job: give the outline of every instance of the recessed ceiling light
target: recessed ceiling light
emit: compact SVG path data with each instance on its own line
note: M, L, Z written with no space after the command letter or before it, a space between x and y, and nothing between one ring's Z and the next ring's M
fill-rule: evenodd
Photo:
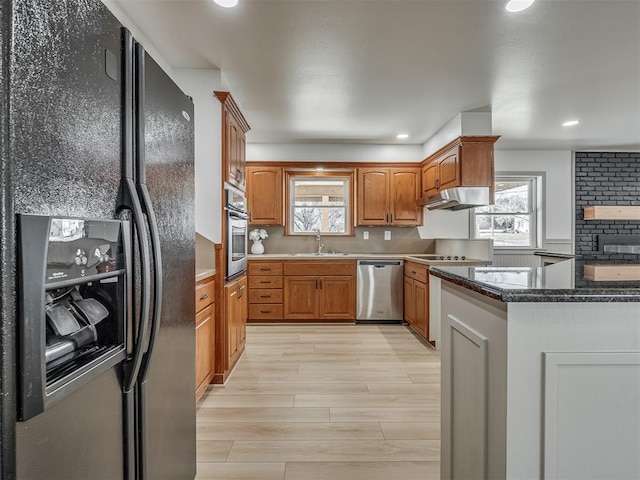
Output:
M509 0L505 7L507 11L514 13L522 11L528 8L533 4L535 0Z
M405 133L401 133L396 136L397 139L406 139L410 136L409 135Z
M579 124L580 123L579 120L569 120L571 121L567 121L562 124L565 127L574 126Z
M214 2L218 5L226 8L230 8L236 6L238 2L238 0L214 0Z
M324 169L324 167L316 167L316 171L323 171Z

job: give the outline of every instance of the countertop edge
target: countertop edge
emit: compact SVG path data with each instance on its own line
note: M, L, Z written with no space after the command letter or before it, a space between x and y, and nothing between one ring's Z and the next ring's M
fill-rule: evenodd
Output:
M286 260L303 261L330 260L334 261L345 260L374 259L390 259L405 260L430 266L445 265L451 266L454 265L466 266L477 265L489 265L491 262L487 260L470 259L454 261L440 260L431 260L414 257L414 255L428 255L421 253L408 253L400 254L396 253L388 254L378 254L356 253L341 255L325 255L321 256L309 255L293 255L284 253L278 254L259 254L261 255L249 254L247 257L249 261L262 260Z
M466 279L464 277L441 270L436 267L430 268L429 273L434 276L450 282L454 284L465 288L496 300L504 301L503 298L502 290L488 287L484 284Z
M592 302L604 303L627 302L640 302L640 289L609 289L605 292L597 289L503 289L497 287L492 287L482 282L478 282L461 276L455 273L434 267L430 269L430 274L488 297L507 303L573 303Z
M566 259L577 258L581 258L581 255L566 253L559 252L539 251L535 251L532 255L539 256L544 256L556 258L562 258Z
M196 268L196 272L195 279L196 282L203 280L216 274L216 272L215 268Z

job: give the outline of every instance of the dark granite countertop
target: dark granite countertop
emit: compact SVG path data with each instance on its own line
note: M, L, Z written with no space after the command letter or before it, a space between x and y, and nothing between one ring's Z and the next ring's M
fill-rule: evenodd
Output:
M591 281L584 277L584 265L638 265L640 262L626 261L609 261L572 259L544 267L497 267L493 266L459 267L430 267L430 274L495 299L507 302L640 302L640 281Z
M536 251L532 254L538 256L544 256L558 258L566 258L564 259L579 258L580 256L581 255L577 255L568 253L557 252L541 251Z

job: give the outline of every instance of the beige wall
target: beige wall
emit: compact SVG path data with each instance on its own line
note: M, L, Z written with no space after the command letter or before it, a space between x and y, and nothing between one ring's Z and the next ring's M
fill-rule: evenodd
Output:
M420 239L416 227L401 228L397 227L356 227L354 236L350 237L322 236L322 242L325 246L323 252L328 252L333 248L337 252L360 253L430 253L434 251L435 245L435 240ZM316 250L316 235L304 236L284 236L284 227L265 227L270 237L263 241L266 253L310 253ZM384 240L384 231L391 231L391 240ZM369 232L369 240L363 240L363 232Z

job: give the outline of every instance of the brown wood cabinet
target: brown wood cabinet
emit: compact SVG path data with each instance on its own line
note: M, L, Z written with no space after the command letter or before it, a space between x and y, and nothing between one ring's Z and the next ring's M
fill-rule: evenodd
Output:
M416 226L422 224L422 207L417 206L416 202L420 196L420 168L398 168L374 167L376 168L358 168L357 202L357 219L359 225L374 226L378 225L401 226Z
M200 398L214 377L215 345L215 311L214 307L215 295L214 281L211 277L197 282L195 292L196 316L195 320L196 326L196 354L195 359L196 383L196 401Z
M404 265L404 317L406 322L419 334L428 341L429 335L428 327L429 325L429 301L428 278L428 266L414 262L406 261Z
M246 167L246 195L250 217L248 222L252 225L284 225L283 220L283 197L282 168L278 167Z
M494 177L494 159L493 154L495 141L500 137L494 136L484 136L472 137L466 136L458 138L430 156L422 164L422 187L421 194L423 198L433 195L439 191L460 186L489 186L491 190L491 199L493 199Z
M248 317L249 321L259 322L282 321L283 317L283 261L266 261L250 260L248 265L249 281L249 304Z
M319 285L319 277L315 276L286 276L284 279L284 315L286 319L305 320L319 319L320 315L319 302L320 304Z
M217 91L213 92L222 104L222 159L225 181L243 190L245 189L246 181L245 173L246 163L246 133L250 130L249 126L230 93L226 92Z
M237 362L245 348L246 334L246 326L248 310L248 296L247 279L246 274L226 284L224 288L225 302L225 336L224 367L224 378L226 378Z
M306 320L337 321L355 321L355 260L345 261L284 261L284 319L289 321Z

